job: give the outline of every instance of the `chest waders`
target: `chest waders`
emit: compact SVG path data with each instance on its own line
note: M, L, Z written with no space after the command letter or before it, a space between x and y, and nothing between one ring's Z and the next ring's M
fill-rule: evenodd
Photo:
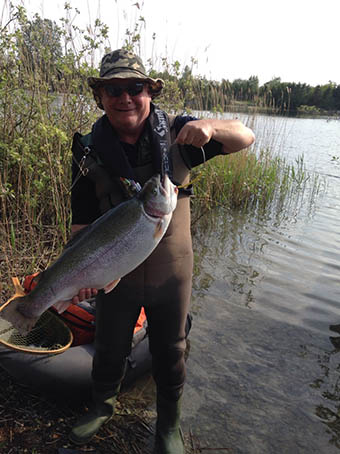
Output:
M96 299L96 324L95 353L92 372L94 408L77 422L70 435L71 441L78 444L87 443L98 431L102 425L111 419L125 369L125 362L131 350L131 342L133 331L141 306L144 306L148 321L150 350L153 362L152 370L157 389L156 453L161 454L184 454L184 446L179 424L180 404L185 378L185 363L184 356L186 345L185 325L190 305L192 280L193 257L190 227L190 199L185 191L179 194L177 206L167 232L153 253L135 270L123 278L115 289L107 294L100 292ZM126 196L116 182L105 177L103 168L98 169L98 162L92 162L93 174L89 170L88 179L92 176L96 186L96 191L102 212L120 203ZM183 153L179 146L172 145L169 152L174 181L181 186L189 183L189 170L183 159ZM136 180L143 185L155 172L151 163L134 169ZM171 141L175 140L175 132L172 130Z

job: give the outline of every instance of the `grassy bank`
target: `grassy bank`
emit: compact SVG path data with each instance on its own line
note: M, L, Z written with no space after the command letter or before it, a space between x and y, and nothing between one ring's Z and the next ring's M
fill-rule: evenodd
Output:
M91 64L91 53L99 39L105 39L105 28L99 23L93 30L94 35L84 35L84 46L76 52L72 44L71 23L65 20L63 29L58 30L50 23L40 24L40 31L49 30L50 36L39 35L39 26L36 30L38 39L28 44L27 35L32 25L28 21L23 10L19 9L12 18L11 26L0 29L0 207L1 213L0 236L0 298L3 303L12 293L11 276L21 277L46 268L61 251L68 238L70 229L71 147L72 136L77 131L86 133L101 113L96 107L85 80L96 71ZM291 201L302 196L310 183L312 198L318 192L319 183L306 173L302 159L291 165L275 153L270 143L268 148L248 150L209 162L194 171L193 179L197 177L193 202L194 220L215 205L241 210L252 215L261 215L272 210L282 212ZM76 405L50 399L19 385L1 369L0 374L0 451L6 453L54 454L61 448L69 449L67 435L72 424L83 411L84 404ZM121 397L117 416L86 449L86 452L148 453L152 440L154 413L146 411L142 395L127 393ZM183 107L178 82L170 79L159 104L163 107L181 112ZM206 452L191 435L187 434L187 448L190 453ZM62 40L64 52L59 53L57 45L46 46L47 40L55 35ZM218 447L217 452L228 452L227 448ZM248 120L251 126L251 113Z

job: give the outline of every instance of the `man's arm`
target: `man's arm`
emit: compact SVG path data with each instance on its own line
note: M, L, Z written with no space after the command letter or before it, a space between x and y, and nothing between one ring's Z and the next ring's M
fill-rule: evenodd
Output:
M255 136L252 130L244 125L241 121L237 120L202 119L200 120L190 121L186 123L177 135L176 142L183 145L192 145L199 148L208 143L212 138L223 145L222 152L227 154L236 152L248 147L254 142Z

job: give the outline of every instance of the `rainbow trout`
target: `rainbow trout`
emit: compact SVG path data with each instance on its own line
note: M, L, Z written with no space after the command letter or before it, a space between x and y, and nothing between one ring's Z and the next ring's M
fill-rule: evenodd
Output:
M65 310L75 295L83 288L104 289L105 293L110 292L117 284L121 278L136 268L149 256L159 243L167 229L172 217L172 213L176 206L178 190L171 182L166 174L162 181L159 174L147 181L142 190L133 198L110 210L84 229L79 236L60 256L56 261L43 272L35 288L26 296L13 299L1 312L2 317L13 324L23 334L27 334L34 326L41 314L52 306Z

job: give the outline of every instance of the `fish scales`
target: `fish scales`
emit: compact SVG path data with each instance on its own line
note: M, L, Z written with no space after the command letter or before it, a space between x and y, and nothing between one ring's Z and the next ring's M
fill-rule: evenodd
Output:
M58 260L45 272L41 283L47 293L39 291L34 305L38 310L38 314L33 311L33 306L29 308L29 316L39 316L40 309L50 291L55 295L47 297L49 301L54 303L70 300L84 286L91 288L103 288L107 283L125 275L136 260L131 254L136 243L135 239L141 218L145 218L141 210L141 204L126 202L125 206L101 220L96 229L90 230L75 245L64 252L62 260ZM123 224L124 228L116 229L117 217L126 220L128 211L139 215L129 217L129 221ZM111 227L111 240L100 246L98 240L105 235L106 227ZM147 248L151 249L154 243L144 246L143 253ZM147 222L148 227L154 228L151 223ZM52 284L49 278L53 279ZM33 299L35 294L33 289Z
M9 321L23 333L27 333L34 325L41 314L52 305L68 302L77 294L81 288L103 288L109 291L113 288L113 282L118 282L120 278L132 271L148 257L158 244L165 232L171 220L172 213L176 206L178 191L166 174L163 182L158 174L148 181L138 196L107 212L87 228L71 246L67 248L55 262L43 272L37 286L25 297L14 299L2 312L2 316Z

